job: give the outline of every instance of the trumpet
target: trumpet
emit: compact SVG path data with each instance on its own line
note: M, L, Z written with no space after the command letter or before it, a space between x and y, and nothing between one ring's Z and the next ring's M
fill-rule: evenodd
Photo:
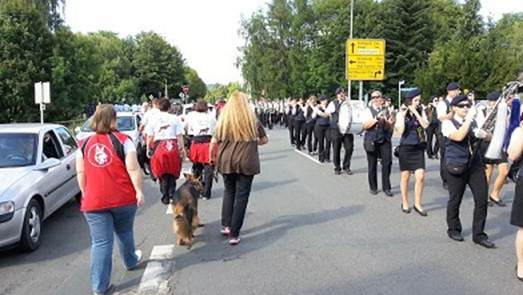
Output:
M491 159L501 159L504 143L507 133L507 129L508 107L507 102L518 93L518 89L523 87L523 73L521 73L517 80L507 83L503 90L501 95L495 104L493 108L488 114L484 122L480 128L492 134L492 138L485 155L486 158Z

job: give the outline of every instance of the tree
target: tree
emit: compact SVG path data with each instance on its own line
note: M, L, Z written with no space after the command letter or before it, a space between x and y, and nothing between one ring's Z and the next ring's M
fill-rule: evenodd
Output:
M35 121L38 117L38 107L34 104L33 83L37 81L48 81L50 77L50 57L52 50L52 37L47 28L41 13L32 5L27 5L23 2L6 0L0 4L0 51L0 110L0 122L19 122L28 120Z
M138 81L139 94L145 94L162 92L164 88L164 84L167 83L169 93L176 93L181 87L184 80L184 61L180 52L173 46L168 43L159 35L153 32L139 33L136 39L136 49L134 54L132 63L135 70L135 74Z
M467 40L480 35L484 32L484 23L480 14L481 5L480 0L466 0L463 6L463 14L460 20L459 31L459 36Z
M189 96L192 100L200 98L204 98L207 92L207 87L203 80L199 77L197 71L191 68L186 66L185 69L185 79L186 83L189 87Z

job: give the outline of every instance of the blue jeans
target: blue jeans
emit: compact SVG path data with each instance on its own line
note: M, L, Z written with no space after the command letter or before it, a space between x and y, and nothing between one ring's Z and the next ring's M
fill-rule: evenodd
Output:
M133 230L133 225L137 207L135 204L130 206L120 207L99 211L89 212L85 212L84 215L89 226L91 238L91 284L93 292L102 293L106 292L110 284L112 269L112 258L114 235L116 232L120 254L123 259L124 266L128 269L135 267L138 262L135 252L135 248Z

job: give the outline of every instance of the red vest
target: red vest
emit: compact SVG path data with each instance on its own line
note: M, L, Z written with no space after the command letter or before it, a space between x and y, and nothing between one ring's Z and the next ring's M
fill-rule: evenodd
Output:
M136 204L136 193L125 165L119 157L115 149L112 144L108 134L96 134L89 138L83 153L85 176L85 192L81 204L81 211L86 212L126 206ZM128 138L124 133L113 132L117 139L123 144Z

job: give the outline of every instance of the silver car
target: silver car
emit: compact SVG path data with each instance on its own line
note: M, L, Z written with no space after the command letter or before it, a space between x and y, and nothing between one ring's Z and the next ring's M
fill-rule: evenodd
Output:
M42 221L71 199L80 195L80 191L76 179L75 152L78 148L77 142L68 129L64 126L52 124L0 124L0 248L6 248L16 244L25 250L32 251L38 248L41 241Z

